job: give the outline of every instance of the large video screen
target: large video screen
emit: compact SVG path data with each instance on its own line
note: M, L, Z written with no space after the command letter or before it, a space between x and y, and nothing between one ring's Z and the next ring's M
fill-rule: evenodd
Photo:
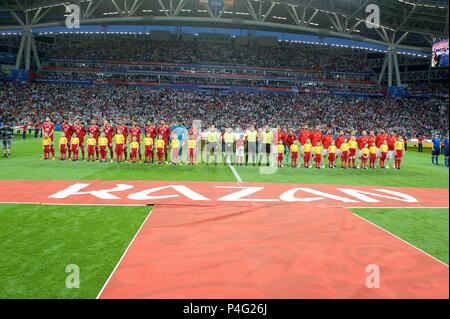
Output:
M437 38L433 40L432 55L432 67L437 67L435 68L444 67L448 67L449 65L449 39L441 39Z

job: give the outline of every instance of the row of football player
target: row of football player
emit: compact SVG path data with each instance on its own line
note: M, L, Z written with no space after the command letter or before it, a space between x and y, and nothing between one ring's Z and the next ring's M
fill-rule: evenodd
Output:
M399 169L405 148L404 142L400 139L395 142L394 151L390 150L385 139L378 149L373 141L370 146L367 142L359 150L357 140L353 135L350 139L345 138L339 149L333 139L330 146L324 148L319 140L314 147L309 138L303 146L293 143L288 150L281 139L276 147L270 143L264 144L259 153L259 165L261 165L264 153L268 159L272 153L277 153L277 167L282 167L286 153L290 154L292 167L298 167L299 155L303 158L305 168L310 168L310 162L314 161L316 169L323 167L322 162L328 158L328 168L336 167L336 160L340 156L342 168L356 168L357 159L359 168L375 168L375 162L379 157L381 169L385 167L386 160L394 160L394 167ZM170 145L159 135L154 141L148 133L143 139L145 163L154 163L155 149L159 164L163 162L163 155L168 160L168 150L170 146L172 164L179 164L183 146L177 138L171 140ZM113 161L113 143L103 133L97 140L92 133L87 140L87 161L97 161L106 162L107 158L107 148L110 152L110 160ZM59 141L60 160L71 159L75 161L79 159L79 152L81 148L83 161L85 157L84 141L80 140L74 132L70 142L63 132ZM114 138L114 149L117 162L127 161L128 153L126 140L120 128ZM191 134L187 140L185 145L188 151L187 164L195 164L195 160L199 141ZM142 162L141 146L136 136L130 141L130 163ZM209 163L210 154L214 153L214 163L217 164L217 151L221 147L216 139L207 143L205 147L206 163ZM54 160L54 152L52 139L48 134L44 134L43 141L44 159L49 159L51 153ZM247 165L251 156L253 166L256 165L257 148L255 143L249 142L247 146L247 158L245 162ZM236 164L243 165L245 153L245 144L236 145ZM233 156L234 148L233 143L225 143L225 164L230 163ZM269 159L265 163L269 166Z

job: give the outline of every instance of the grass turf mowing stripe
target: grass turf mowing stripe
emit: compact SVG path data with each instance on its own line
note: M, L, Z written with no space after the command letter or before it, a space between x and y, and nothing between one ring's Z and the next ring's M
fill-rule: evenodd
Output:
M95 298L133 236L149 212L149 207L52 206L34 205L19 205L9 204L0 206L0 298ZM65 285L68 274L65 267L70 264L77 264L80 268L80 289L68 289Z
M408 209L398 208L363 209L359 208L352 208L351 211L360 217L374 224L388 232L396 236L421 250L448 265L449 261L449 208L437 209L409 208Z

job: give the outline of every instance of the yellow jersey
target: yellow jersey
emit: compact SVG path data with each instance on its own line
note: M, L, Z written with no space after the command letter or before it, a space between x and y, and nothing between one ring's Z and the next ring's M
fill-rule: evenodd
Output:
M72 145L79 145L79 138L77 137L72 137L71 142Z
M267 132L268 131L265 131L261 134L262 138L262 143L264 144L268 144L272 143L273 138L274 136L272 132L271 131Z
M328 148L328 153L331 154L335 154L337 149L338 148L334 145L330 145Z
M278 154L284 154L285 150L285 149L284 145L280 144L277 145L277 150Z
M363 149L362 147L361 153L364 155L368 155L370 151L368 148L364 147Z
M47 146L51 145L51 138L49 137L45 138L45 136L42 141L43 142L43 146Z
M95 146L96 144L97 143L95 138L88 138L87 143L87 145L91 146Z
M341 151L345 152L349 151L349 144L347 143L342 143L341 146Z
M179 148L180 146L180 142L178 138L174 138L176 139L171 140L171 147L174 148Z
M386 144L382 144L380 147L380 151L383 152L387 153L388 151L388 145Z
M197 142L196 141L195 139L189 139L188 144L189 149L195 149L196 147Z
M369 149L370 154L377 154L377 147L375 146L371 146Z
M65 137L61 137L59 140L59 145L67 145L68 141L69 140Z
M245 135L247 139L248 142L256 142L258 134L257 135L257 131L252 131L248 130Z
M133 141L130 143L130 147L133 149L138 149L139 147L139 143L137 141Z
M298 153L299 151L299 146L296 144L292 144L290 148L290 151L293 153Z
M348 142L349 149L356 149L358 144L357 145L357 141L351 140Z
M323 147L321 146L316 146L314 149L314 153L318 155L321 155L323 151Z
M115 140L116 144L124 144L125 138L123 134L118 134L116 135L115 136Z
M153 144L153 139L150 137L145 137L143 141L144 141L144 145L147 146L152 146Z
M155 143L156 147L159 148L164 148L165 144L164 140L160 139L157 139Z
M227 143L233 143L235 139L235 135L232 133L225 132L223 137L226 144Z
M304 147L304 152L309 153L312 151L312 144L304 144L303 149Z
M108 144L108 139L105 137L100 137L99 139L99 143L97 143L101 146L107 146Z
M398 150L403 150L404 146L404 143L401 141L396 141L394 145L395 150L400 151Z
M217 132L208 132L207 135L207 139L208 143L214 143L218 141L218 139L219 133Z

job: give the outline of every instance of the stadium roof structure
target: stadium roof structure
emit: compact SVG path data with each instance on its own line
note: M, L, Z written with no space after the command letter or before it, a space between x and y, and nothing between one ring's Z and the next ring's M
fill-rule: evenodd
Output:
M222 9L212 9L208 4L209 0L31 0L0 0L0 30L22 30L29 31L33 29L56 26L64 26L67 14L65 10L67 5L72 3L80 5L81 17L80 24L93 25L162 25L234 28L308 34L312 34L324 37L335 37L386 45L425 52L430 52L433 37L448 37L448 16L449 6L447 0L216 0L211 2L225 3ZM369 5L376 5L379 9L379 23L373 28L367 28L366 19L370 14Z

